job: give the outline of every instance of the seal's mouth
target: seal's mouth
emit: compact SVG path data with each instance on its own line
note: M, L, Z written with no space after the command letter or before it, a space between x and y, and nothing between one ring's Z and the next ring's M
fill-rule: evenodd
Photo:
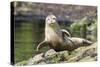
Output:
M53 23L48 24L51 26L56 25Z
M54 25L54 23L49 23L52 25Z

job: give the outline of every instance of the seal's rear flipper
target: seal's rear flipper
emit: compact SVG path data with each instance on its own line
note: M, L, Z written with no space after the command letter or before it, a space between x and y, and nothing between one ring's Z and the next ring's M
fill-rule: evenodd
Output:
M84 42L82 43L87 45L85 46L90 45L94 43L85 39L82 41Z

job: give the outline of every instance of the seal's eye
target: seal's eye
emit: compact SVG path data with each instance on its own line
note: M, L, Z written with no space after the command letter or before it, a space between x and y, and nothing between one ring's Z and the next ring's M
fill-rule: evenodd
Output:
M54 20L57 18L54 18L56 17L52 18Z
M51 19L46 19L46 21L49 21Z

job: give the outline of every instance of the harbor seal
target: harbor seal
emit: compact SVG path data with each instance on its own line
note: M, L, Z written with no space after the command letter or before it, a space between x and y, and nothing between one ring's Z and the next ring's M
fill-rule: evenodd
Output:
M49 47L55 50L56 51L61 51L66 50L70 51L75 49L81 46L86 46L92 44L92 42L85 39L75 37L71 37L70 33L66 30L65 29L61 29L58 23L57 24L57 19L55 15L48 15L45 21L45 38L42 42L38 44L37 49L38 52L39 48L41 48L46 45L47 45L51 46Z

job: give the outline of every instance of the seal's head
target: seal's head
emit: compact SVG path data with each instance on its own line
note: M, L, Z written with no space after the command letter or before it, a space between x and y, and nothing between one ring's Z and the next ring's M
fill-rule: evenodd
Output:
M47 16L45 22L46 20L46 25L49 25L51 27L56 27L58 25L56 16L54 15L49 15Z

